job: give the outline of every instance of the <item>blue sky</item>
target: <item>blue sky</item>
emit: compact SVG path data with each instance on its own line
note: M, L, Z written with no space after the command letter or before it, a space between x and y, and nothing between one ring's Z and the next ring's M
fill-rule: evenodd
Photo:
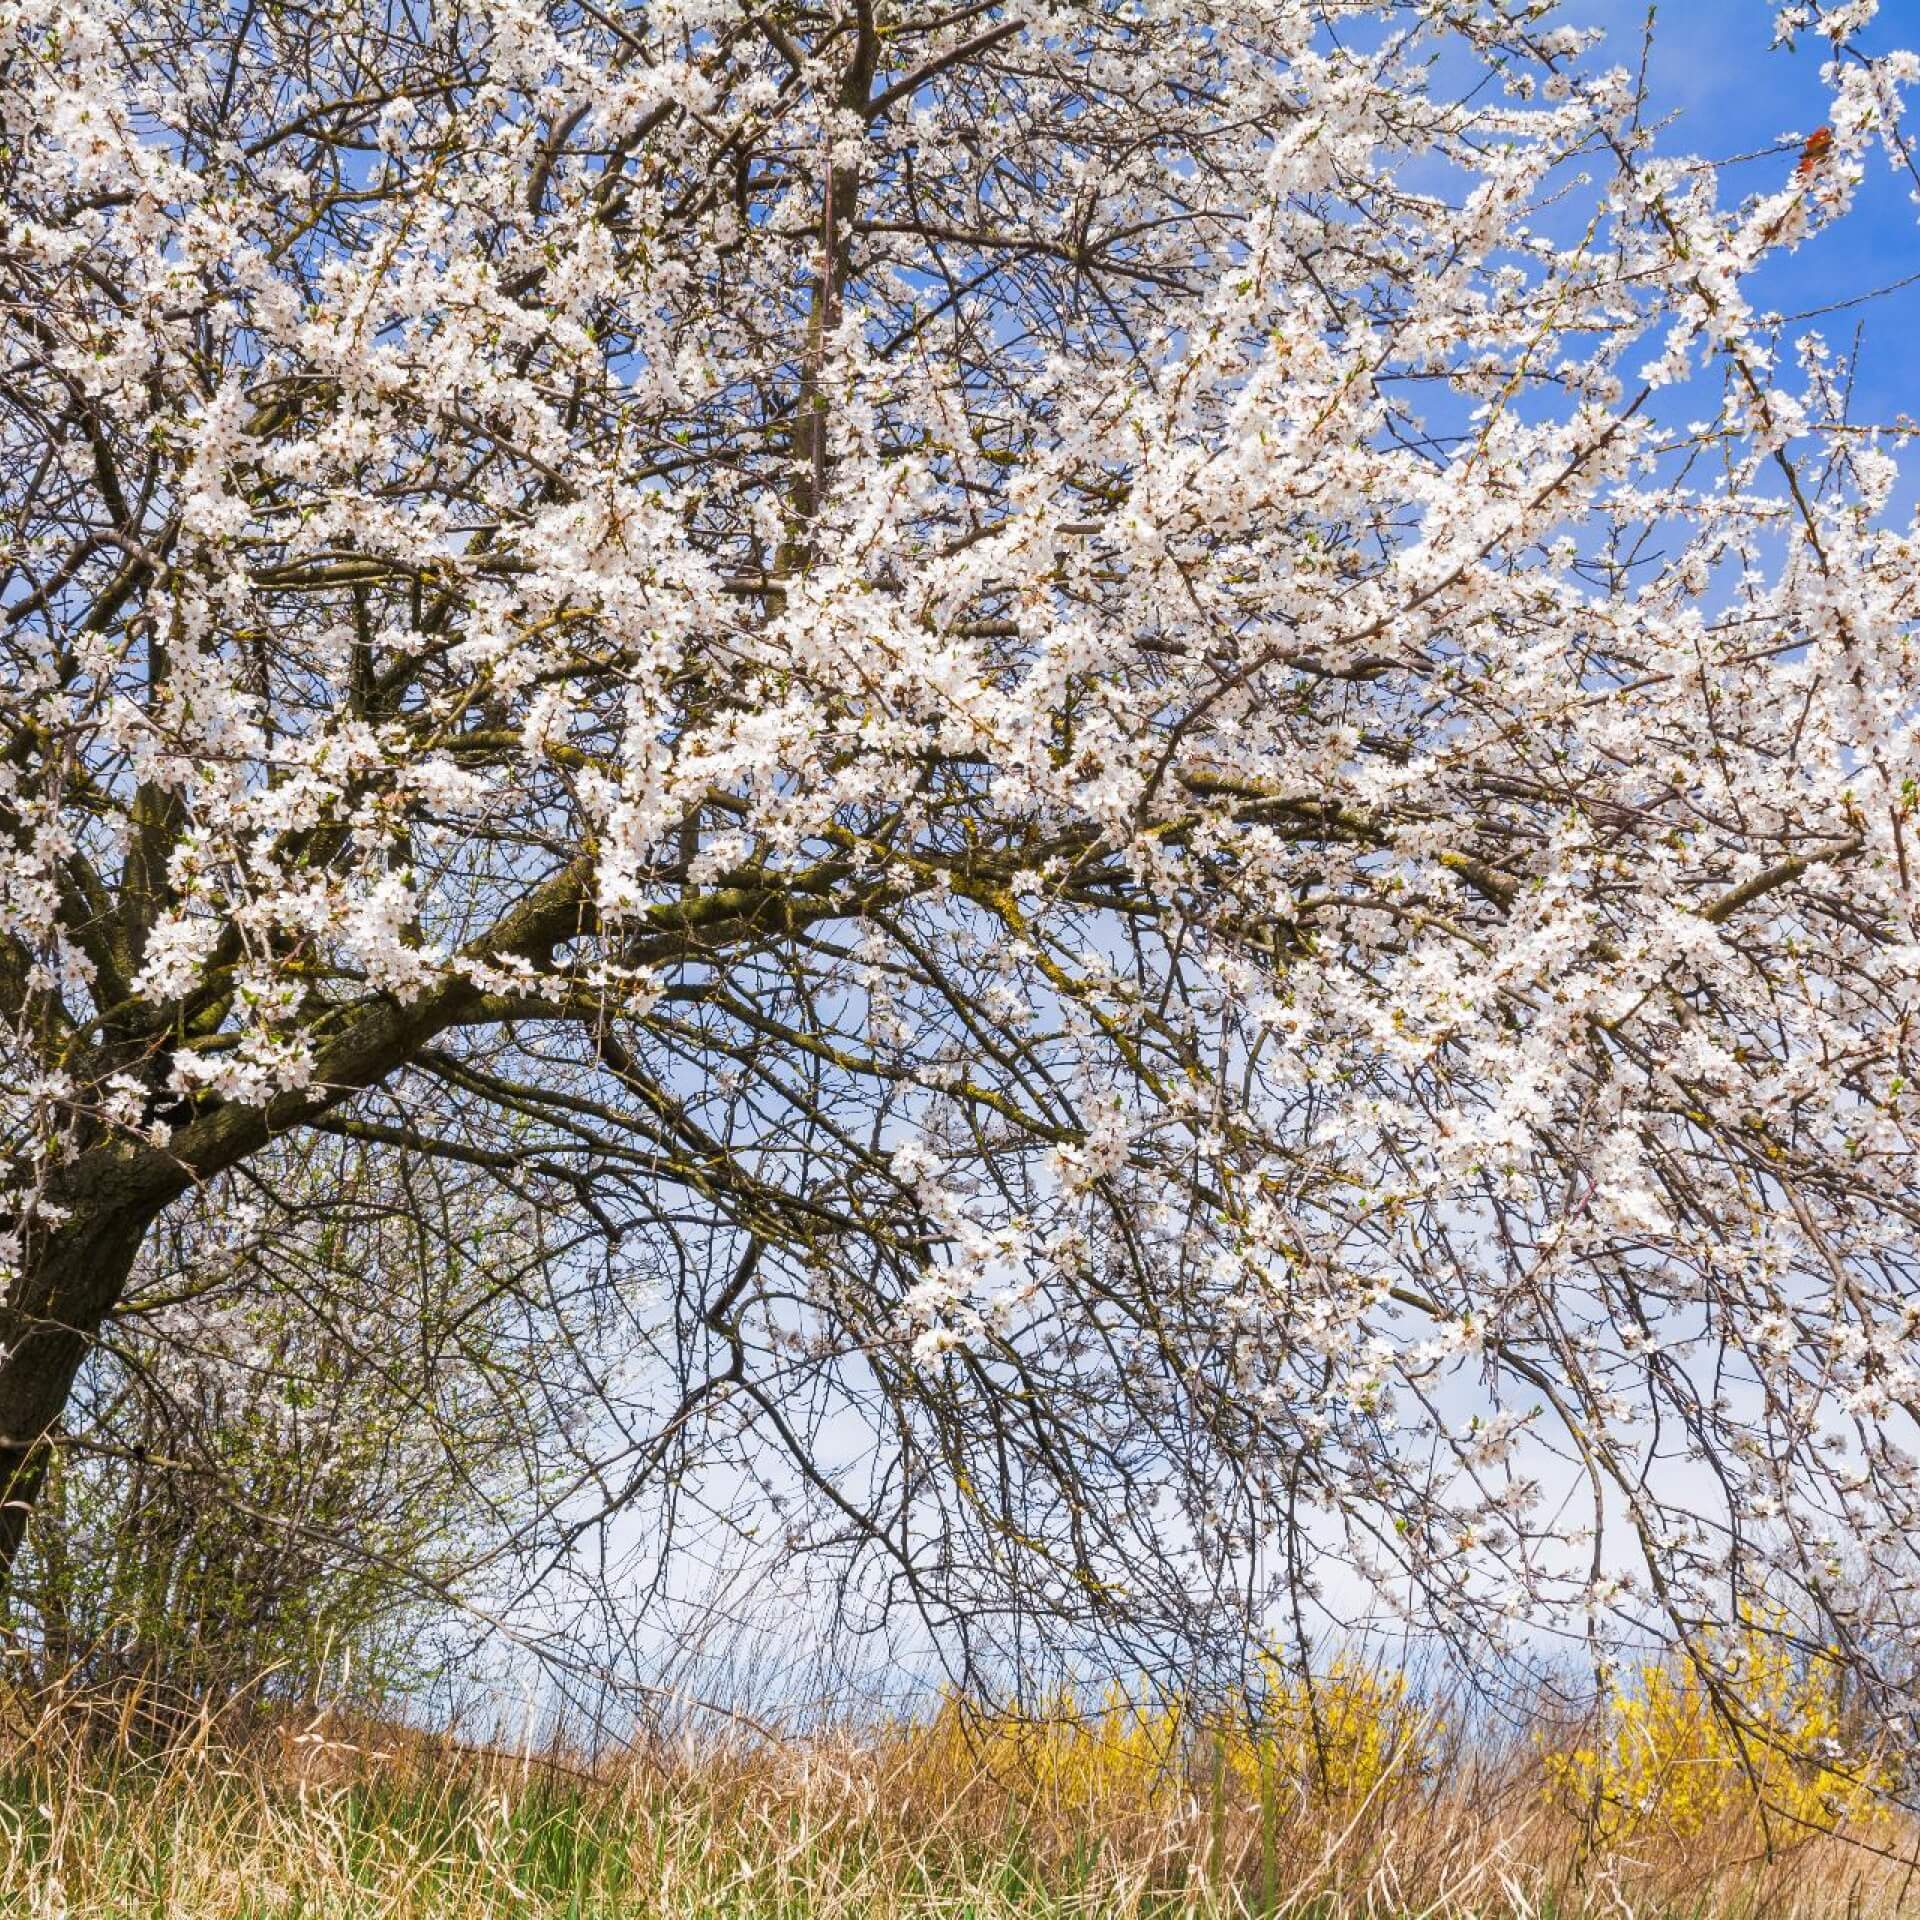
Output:
M1829 93L1819 78L1829 43L1803 33L1795 51L1770 50L1775 0L1661 0L1654 22L1648 85L1653 116L1675 116L1660 138L1660 151L1723 159L1771 146L1783 135L1805 135L1827 120ZM1759 301L1784 315L1851 299L1905 276L1920 274L1920 212L1912 179L1895 179L1877 151L1853 213L1845 222L1770 262L1759 285ZM1920 416L1920 283L1875 301L1807 321L1838 353L1851 348L1856 327L1864 329L1854 418L1890 423L1902 412ZM1645 0L1566 0L1559 17L1572 24L1601 26L1608 30L1607 64L1635 64L1647 11ZM1870 51L1920 46L1920 0L1882 0L1878 18L1860 43ZM1727 200L1773 188L1792 169L1793 156L1773 154L1731 168L1724 177ZM1908 108L1920 124L1920 90L1912 90Z

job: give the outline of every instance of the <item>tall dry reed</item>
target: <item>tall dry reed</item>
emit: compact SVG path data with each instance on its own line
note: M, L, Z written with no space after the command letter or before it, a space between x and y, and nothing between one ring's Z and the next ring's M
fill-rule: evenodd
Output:
M1279 1691L1259 1724L1214 1725L1172 1703L1059 1695L1021 1715L950 1699L915 1717L775 1740L729 1731L658 1739L596 1765L564 1749L508 1752L341 1714L276 1725L173 1713L158 1740L128 1712L20 1709L0 1759L0 1912L66 1920L266 1920L468 1920L511 1915L523 1920L892 1920L893 1916L1214 1920L1246 1915L1462 1920L1467 1916L1685 1915L1690 1920L1872 1920L1920 1909L1912 1830L1884 1817L1843 1838L1768 1823L1729 1800L1712 1823L1662 1821L1657 1805L1625 1836L1572 1801L1532 1741L1496 1745L1391 1676L1336 1666L1307 1696Z

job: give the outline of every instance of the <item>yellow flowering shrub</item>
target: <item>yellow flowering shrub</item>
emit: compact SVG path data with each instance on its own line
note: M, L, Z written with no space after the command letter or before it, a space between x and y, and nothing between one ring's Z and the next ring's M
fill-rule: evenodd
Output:
M1336 1800L1362 1800L1418 1778L1430 1767L1439 1725L1410 1691L1407 1675L1337 1657L1323 1674L1312 1678L1275 1667L1270 1670L1259 1710L1239 1716L1227 1741L1228 1765L1239 1780L1259 1798L1277 1789L1302 1788Z
M1645 1666L1634 1689L1615 1692L1586 1743L1542 1755L1549 1789L1590 1822L1597 1840L1610 1842L1654 1829L1691 1836L1764 1806L1785 1830L1776 1840L1873 1818L1885 1770L1852 1754L1839 1702L1835 1666L1826 1659L1798 1662L1776 1629L1750 1620L1701 1652L1726 1679L1726 1694L1740 1703L1739 1725L1717 1709L1699 1664L1685 1660Z
M1095 1705L1083 1701L1071 1687L1060 1687L1031 1710L991 1709L951 1694L911 1736L916 1763L950 1779L982 1774L1015 1791L1071 1806L1152 1805L1177 1783L1186 1746L1185 1716L1178 1702L1138 1700L1115 1685Z
M1264 1803L1275 1794L1306 1793L1341 1800L1366 1798L1392 1779L1413 1780L1429 1765L1435 1728L1402 1675L1338 1659L1315 1680L1274 1667L1257 1703L1231 1702L1223 1713L1201 1717L1172 1697L1136 1697L1116 1685L1091 1704L1064 1686L1027 1711L991 1710L951 1695L912 1734L915 1762L949 1778L976 1772L1060 1806L1157 1805L1172 1792L1225 1790L1232 1798Z

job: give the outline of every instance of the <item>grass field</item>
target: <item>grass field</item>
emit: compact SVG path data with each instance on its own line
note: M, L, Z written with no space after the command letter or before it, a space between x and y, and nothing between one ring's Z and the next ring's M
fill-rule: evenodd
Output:
M592 1768L564 1751L509 1753L340 1716L251 1728L237 1740L187 1721L164 1746L122 1738L119 1724L46 1714L16 1733L0 1788L0 1912L71 1920L250 1920L292 1915L343 1920L594 1920L653 1915L705 1920L882 1920L887 1916L1312 1916L1623 1915L1856 1920L1920 1909L1912 1830L1837 1802L1817 1773L1776 1771L1766 1818L1754 1809L1747 1769L1679 1719L1683 1696L1584 1735L1579 1749L1463 1738L1395 1681L1336 1671L1313 1704L1281 1702L1263 1739L1225 1738L1115 1697L1092 1709L1061 1698L1043 1715L983 1717L949 1704L918 1719L783 1739L676 1738ZM1628 1773L1607 1758L1665 1741L1664 1773Z

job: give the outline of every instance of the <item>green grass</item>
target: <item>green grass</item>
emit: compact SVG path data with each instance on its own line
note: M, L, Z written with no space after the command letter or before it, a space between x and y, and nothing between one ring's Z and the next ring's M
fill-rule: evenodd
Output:
M1770 1863L1731 1824L1716 1849L1642 1834L1632 1853L1581 1855L1578 1834L1526 1779L1465 1764L1364 1804L1318 1802L1282 1781L1272 1797L1247 1802L1207 1772L1135 1790L1107 1775L1079 1798L990 1775L953 1745L902 1729L745 1748L668 1749L603 1769L466 1751L442 1740L375 1729L376 1738L318 1738L257 1731L235 1749L197 1740L149 1757L43 1730L0 1770L0 1912L50 1920L701 1920L1054 1920L1097 1915L1122 1920L1480 1920L1584 1920L1640 1914L1683 1920L1871 1920L1904 1912L1900 1868L1826 1840Z

